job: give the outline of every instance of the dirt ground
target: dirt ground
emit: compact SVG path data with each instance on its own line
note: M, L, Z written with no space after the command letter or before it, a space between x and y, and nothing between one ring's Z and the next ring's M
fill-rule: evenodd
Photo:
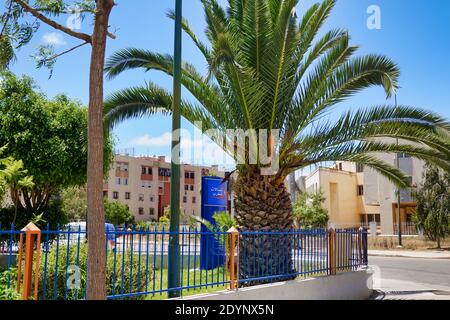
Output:
M400 248L397 247L398 243L398 236L384 236L370 237L370 235L368 240L369 244L369 249L376 250L384 250L388 249L397 250L436 250L437 246L436 242L429 241L428 238L415 236L417 237L406 236L402 237L402 247ZM442 250L446 250L450 251L450 236L444 240L441 240L441 246Z

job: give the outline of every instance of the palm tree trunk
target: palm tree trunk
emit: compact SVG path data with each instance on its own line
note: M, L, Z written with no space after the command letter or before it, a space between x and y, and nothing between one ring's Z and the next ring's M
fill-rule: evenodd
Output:
M244 174L240 174L236 181L235 188L236 200L235 198L236 218L241 232L239 253L240 279L258 278L289 274L293 274L292 247L291 238L285 234L246 234L245 231L258 231L262 232L273 231L289 231L293 225L291 199L282 178L276 178L272 176L262 176L259 171L254 169ZM259 280L246 282L250 284L263 282ZM293 277L282 277L283 281Z
M12 223L15 224L16 222L18 210L18 205L16 201L14 204L15 213L14 214L14 218Z
M103 149L104 145L103 116L103 74L109 16L114 4L114 0L97 0L94 31L92 38L92 50L90 70L90 82L88 138L87 198L88 208L87 222L89 243L88 250L88 270L87 299L92 300L106 300L106 270L105 234L103 200Z

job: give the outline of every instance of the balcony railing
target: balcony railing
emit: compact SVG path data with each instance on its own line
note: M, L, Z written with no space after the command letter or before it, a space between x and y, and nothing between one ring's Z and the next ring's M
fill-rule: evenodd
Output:
M418 235L418 231L416 225L412 222L404 222L402 223L401 224L401 230L402 234L407 235ZM393 226L394 228L394 233L397 234L398 232L398 224L396 223L395 222Z

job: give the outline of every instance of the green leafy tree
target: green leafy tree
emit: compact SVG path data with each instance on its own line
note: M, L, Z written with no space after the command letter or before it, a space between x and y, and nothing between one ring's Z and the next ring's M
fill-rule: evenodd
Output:
M334 121L329 116L335 105L368 88L376 86L384 89L387 97L391 97L398 88L399 68L392 60L382 55L374 54L354 56L358 47L350 43L349 31L341 29L320 30L334 7L336 0L324 0L312 6L299 18L295 12L299 0L260 0L254 1L228 0L226 9L218 0L201 0L206 18L206 43L192 31L187 20L183 20L183 28L203 56L208 67L207 73L203 74L187 61L182 64L181 83L196 100L182 100L181 115L215 140L237 163L238 176L234 185L236 216L239 227L254 230L288 230L293 226L292 203L284 182L288 174L304 167L328 161L352 161L374 169L401 187L407 187L407 179L400 170L376 157L376 152L405 153L450 169L449 121L431 112L413 107L384 105L361 109L352 108ZM173 98L171 93L151 82L145 86L129 88L112 94L105 102L105 120L111 126L127 119L152 115L160 111L171 113ZM277 240L258 243L250 239L239 242L247 253L256 258L241 266L241 278L253 277L264 272L260 267L269 263L274 266L271 270L289 270L293 267L288 240L281 237ZM127 48L116 53L106 62L106 72L110 79L129 69L157 70L173 77L173 56L134 48ZM248 138L236 139L236 128L248 133ZM393 138L401 138L403 143L397 145ZM174 19L174 12L169 12L169 17Z
M85 221L87 217L87 195L85 187L69 187L62 191L61 194L62 210L70 221L75 221L80 220ZM130 224L134 222L134 217L127 206L117 201L109 201L105 199L104 201L105 219L111 223L117 226L125 224Z
M329 218L327 210L323 208L322 204L326 200L324 196L322 191L315 193L311 193L305 192L300 194L297 198L293 205L293 216L295 224L299 227L314 228L326 228Z
M33 177L27 175L28 171L24 167L22 160L15 160L11 158L8 158L3 162L5 167L2 169L0 174L7 187L10 191L11 200L13 201L14 205L15 212L14 217L12 223L16 223L17 215L19 208L19 204L23 195L25 194L34 187Z
M30 22L24 20L22 7L13 1L7 0L0 7L1 12L0 17L0 69L7 69L16 58L15 51L20 49L23 46L29 43L39 26L38 21L34 20Z
M104 251L105 235L102 189L103 179L102 164L104 160L103 148L104 144L103 111L104 79L103 74L107 39L116 37L109 30L111 13L116 4L114 0L6 0L7 13L2 21L2 26L10 25L8 12L13 9L15 19L19 25L23 18L31 18L56 30L80 42L74 47L63 52L56 53L52 47L40 47L36 55L38 67L48 67L52 72L56 59L86 45L90 46L92 51L89 60L89 93L88 132L87 147L89 155L87 165L88 212L89 236L89 272L87 295L87 299L106 299L105 276L106 255ZM63 16L80 14L80 21L89 17L93 25L92 33L88 34L60 23ZM0 51L7 48L0 61L4 65L13 59L13 49L11 45L11 37L14 33L13 29L9 28L5 30L11 30L6 38L8 46L2 46ZM6 39L4 35L0 40Z
M7 192L7 183L6 183L3 171L5 167L5 164L7 160L6 158L0 158L0 207L2 206ZM6 146L4 146L0 148L0 156L5 152Z
M87 195L85 187L79 187L69 187L61 191L62 210L70 221L77 221L81 220L85 221L87 217Z
M0 209L0 223L4 226L9 226L16 216L15 228L20 229L25 226L31 221L33 222L42 230L46 229L48 224L49 230L56 230L58 226L63 226L69 222L64 212L61 208L62 203L59 195L57 193L51 196L45 211L39 214L37 213L19 210L16 212L15 206L10 206Z
M4 72L0 86L0 145L8 143L7 155L21 160L29 175L33 177L34 186L21 191L18 184L11 185L12 198L18 210L38 214L44 212L52 195L58 193L60 189L72 186L80 186L86 184L87 144L87 109L77 102L71 100L64 95L60 95L50 100L37 90L35 85L31 79L26 77L19 78L8 72ZM112 157L112 144L110 138L106 144L106 155L103 168L106 174Z
M104 209L105 207L105 214L106 220L115 225L116 226L133 223L134 221L134 217L127 206L117 201L111 201L105 200Z
M441 240L450 234L450 174L441 170L436 166L428 164L423 175L423 181L420 187L414 193L417 203L417 208L413 217L417 227L423 230L429 239L437 242L437 247L441 249Z

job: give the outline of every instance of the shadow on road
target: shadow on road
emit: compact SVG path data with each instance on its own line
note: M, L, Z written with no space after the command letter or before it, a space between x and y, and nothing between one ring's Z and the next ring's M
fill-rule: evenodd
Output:
M450 291L436 290L414 290L392 291L388 291L374 290L369 300L375 300L396 299L406 300L412 296L416 296L416 298L420 300L420 295L430 293L439 296L448 296L448 299L450 299Z

